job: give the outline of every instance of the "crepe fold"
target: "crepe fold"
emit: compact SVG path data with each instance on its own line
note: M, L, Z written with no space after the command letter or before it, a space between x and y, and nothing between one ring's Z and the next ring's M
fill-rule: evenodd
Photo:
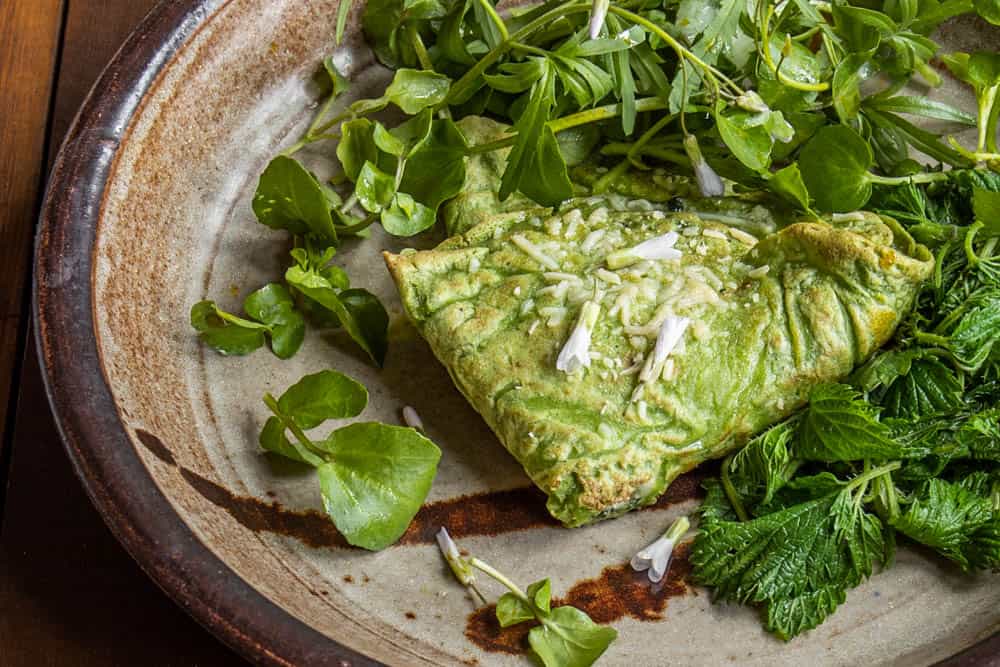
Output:
M708 459L724 456L761 430L801 408L815 385L841 379L889 339L933 267L932 256L890 219L864 212L831 221L801 221L781 226L753 221L741 226L733 217L664 211L654 205L594 197L573 202L558 213L536 208L492 214L433 250L386 254L385 259L399 290L405 310L457 386L548 498L548 510L568 527L581 525L655 502L675 477ZM589 363L570 373L557 369L557 361L587 307L591 313L597 308L586 351ZM659 360L655 347L663 329L684 322L680 340ZM656 243L679 251L664 259L641 259Z

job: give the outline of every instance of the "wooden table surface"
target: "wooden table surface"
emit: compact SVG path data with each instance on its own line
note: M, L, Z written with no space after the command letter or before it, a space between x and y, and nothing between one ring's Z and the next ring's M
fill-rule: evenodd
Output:
M0 663L1 667L140 665L233 665L246 664L174 605L139 568L116 541L87 498L58 437L44 393L29 324L31 246L44 180L63 136L89 88L131 30L153 6L157 0L0 0L0 335L0 602Z

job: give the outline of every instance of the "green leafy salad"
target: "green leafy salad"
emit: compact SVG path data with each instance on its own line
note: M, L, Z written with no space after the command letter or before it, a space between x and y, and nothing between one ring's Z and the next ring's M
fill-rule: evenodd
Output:
M931 36L941 23L966 13L1000 26L998 0L559 0L497 8L491 0L370 0L359 12L368 44L394 75L381 97L343 102L351 84L327 58L320 73L325 95L307 131L264 170L252 206L259 223L290 233L294 245L284 277L249 294L239 315L204 300L191 309L191 323L204 343L224 355L246 355L265 345L282 360L296 355L308 327L341 328L377 367L387 356L389 317L381 302L333 263L344 239L368 236L372 224L397 237L414 236L442 221L450 238L435 251L388 258L409 315L425 313L433 347L434 289L420 291L425 271L468 299L530 260L536 264L530 289L564 299L557 308L519 301L495 324L560 339L545 378L567 378L565 387L590 372L592 337L616 335L607 318L620 316L635 367L606 359L607 377L641 377L636 391L622 398L631 429L645 439L655 424L653 392L675 380L685 334L701 340L696 318L662 314L644 329L628 321L627 283L664 285L680 267L712 288L723 308L753 308L759 297L734 283L793 289L750 261L772 252L786 263L843 264L834 285L838 318L855 324L849 354L832 366L837 348L817 348L813 363L772 393L777 400L734 429L722 417L715 450L682 434L664 437L674 456L668 475L633 466L575 482L533 455L535 433L506 422L556 410L543 401L485 417L570 525L607 518L655 500L672 477L706 459L725 456L718 477L709 480L691 553L695 579L720 599L757 606L767 629L786 640L817 626L874 570L891 566L897 540L925 545L964 570L1000 570L1000 149L1000 52L944 52ZM271 413L259 437L263 449L316 469L325 510L350 544L377 551L399 539L428 494L441 453L412 418L408 427L356 422L319 439L306 433L328 420L356 418L368 402L365 387L338 372L325 369L264 400ZM531 621L530 649L548 667L593 664L618 635L571 606L553 607L547 578L523 590L487 563L463 556L444 530L438 540L457 578L482 598L472 572L484 573L508 589L496 607L501 626ZM653 580L663 577L686 520L632 559ZM600 238L619 237L573 302L581 278L556 261L580 245L600 258ZM905 256L913 267L890 315L869 285ZM975 116L926 95L946 76L964 83L977 102ZM339 174L329 181L317 178L295 155L313 143ZM570 414L605 442L617 436L601 416ZM477 368L456 371L435 348L472 403ZM352 4L343 1L335 22L337 43L343 38ZM702 270L713 262L728 263L718 286ZM975 127L973 145L962 145L952 135ZM864 327L850 295L865 296ZM692 306L682 289L669 308ZM790 351L805 344L792 326ZM560 244L580 227L581 242Z

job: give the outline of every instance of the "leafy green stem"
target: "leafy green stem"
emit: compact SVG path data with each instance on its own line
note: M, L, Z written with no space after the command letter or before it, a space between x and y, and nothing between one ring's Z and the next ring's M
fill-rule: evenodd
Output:
M350 225L337 228L338 233L342 235L351 235L359 233L372 225L378 218L378 214L374 213L371 213L361 221L353 225Z
M923 172L901 177L890 177L873 174L869 172L866 177L868 181L874 184L887 185L895 186L899 185L928 183L948 180L949 176L948 172Z
M509 33L506 24L496 11L494 5L488 0L477 0L479 4L484 11L490 18L500 33L503 40L509 40Z
M721 476L721 480L724 491L740 521L744 522L749 521L750 518L744 507L739 494L732 483L730 476L730 471L733 459L736 454L731 454L722 462Z
M294 420L285 415L279 405L277 400L270 393L266 393L263 398L263 401L285 428L291 432L298 442L294 442L290 443L298 452L301 457L312 464L317 466L325 461L315 453L316 447L300 427L296 424Z
M902 465L902 461L892 461L862 473L850 481L844 489L852 491L865 485L872 480L888 473L899 469Z

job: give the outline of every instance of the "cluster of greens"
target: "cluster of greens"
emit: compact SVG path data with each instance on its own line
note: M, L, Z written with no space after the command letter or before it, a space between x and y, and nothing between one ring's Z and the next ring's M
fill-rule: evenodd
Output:
M310 438L305 432L331 420L357 417L367 405L368 394L363 385L337 371L327 370L304 377L276 399L270 394L265 395L264 402L273 414L265 423L258 439L264 450L315 468L318 474L325 510L349 544L372 550L380 550L393 543L402 535L423 503L434 479L441 453L437 446L415 429L376 423L358 422L335 430L323 439Z
M496 605L496 617L502 628L529 622L536 623L528 632L528 642L536 660L546 667L589 667L602 655L618 636L615 629L595 623L584 611L569 605L551 606L551 581L547 578L533 583L524 590L494 567L474 556L464 557L443 527L437 535L439 546L455 577L474 592L485 602L485 598L476 586L474 569L480 571L503 585L508 591L499 598Z
M692 555L697 580L713 587L718 598L761 605L766 627L786 640L819 624L845 600L846 592L871 574L874 564L891 565L897 535L927 546L966 570L1000 569L1000 252L1000 175L991 172L955 170L946 179L925 186L877 187L871 203L875 209L896 217L935 252L937 269L892 344L849 377L850 385L828 385L815 391L806 410L762 433L723 464L721 480L711 481Z

